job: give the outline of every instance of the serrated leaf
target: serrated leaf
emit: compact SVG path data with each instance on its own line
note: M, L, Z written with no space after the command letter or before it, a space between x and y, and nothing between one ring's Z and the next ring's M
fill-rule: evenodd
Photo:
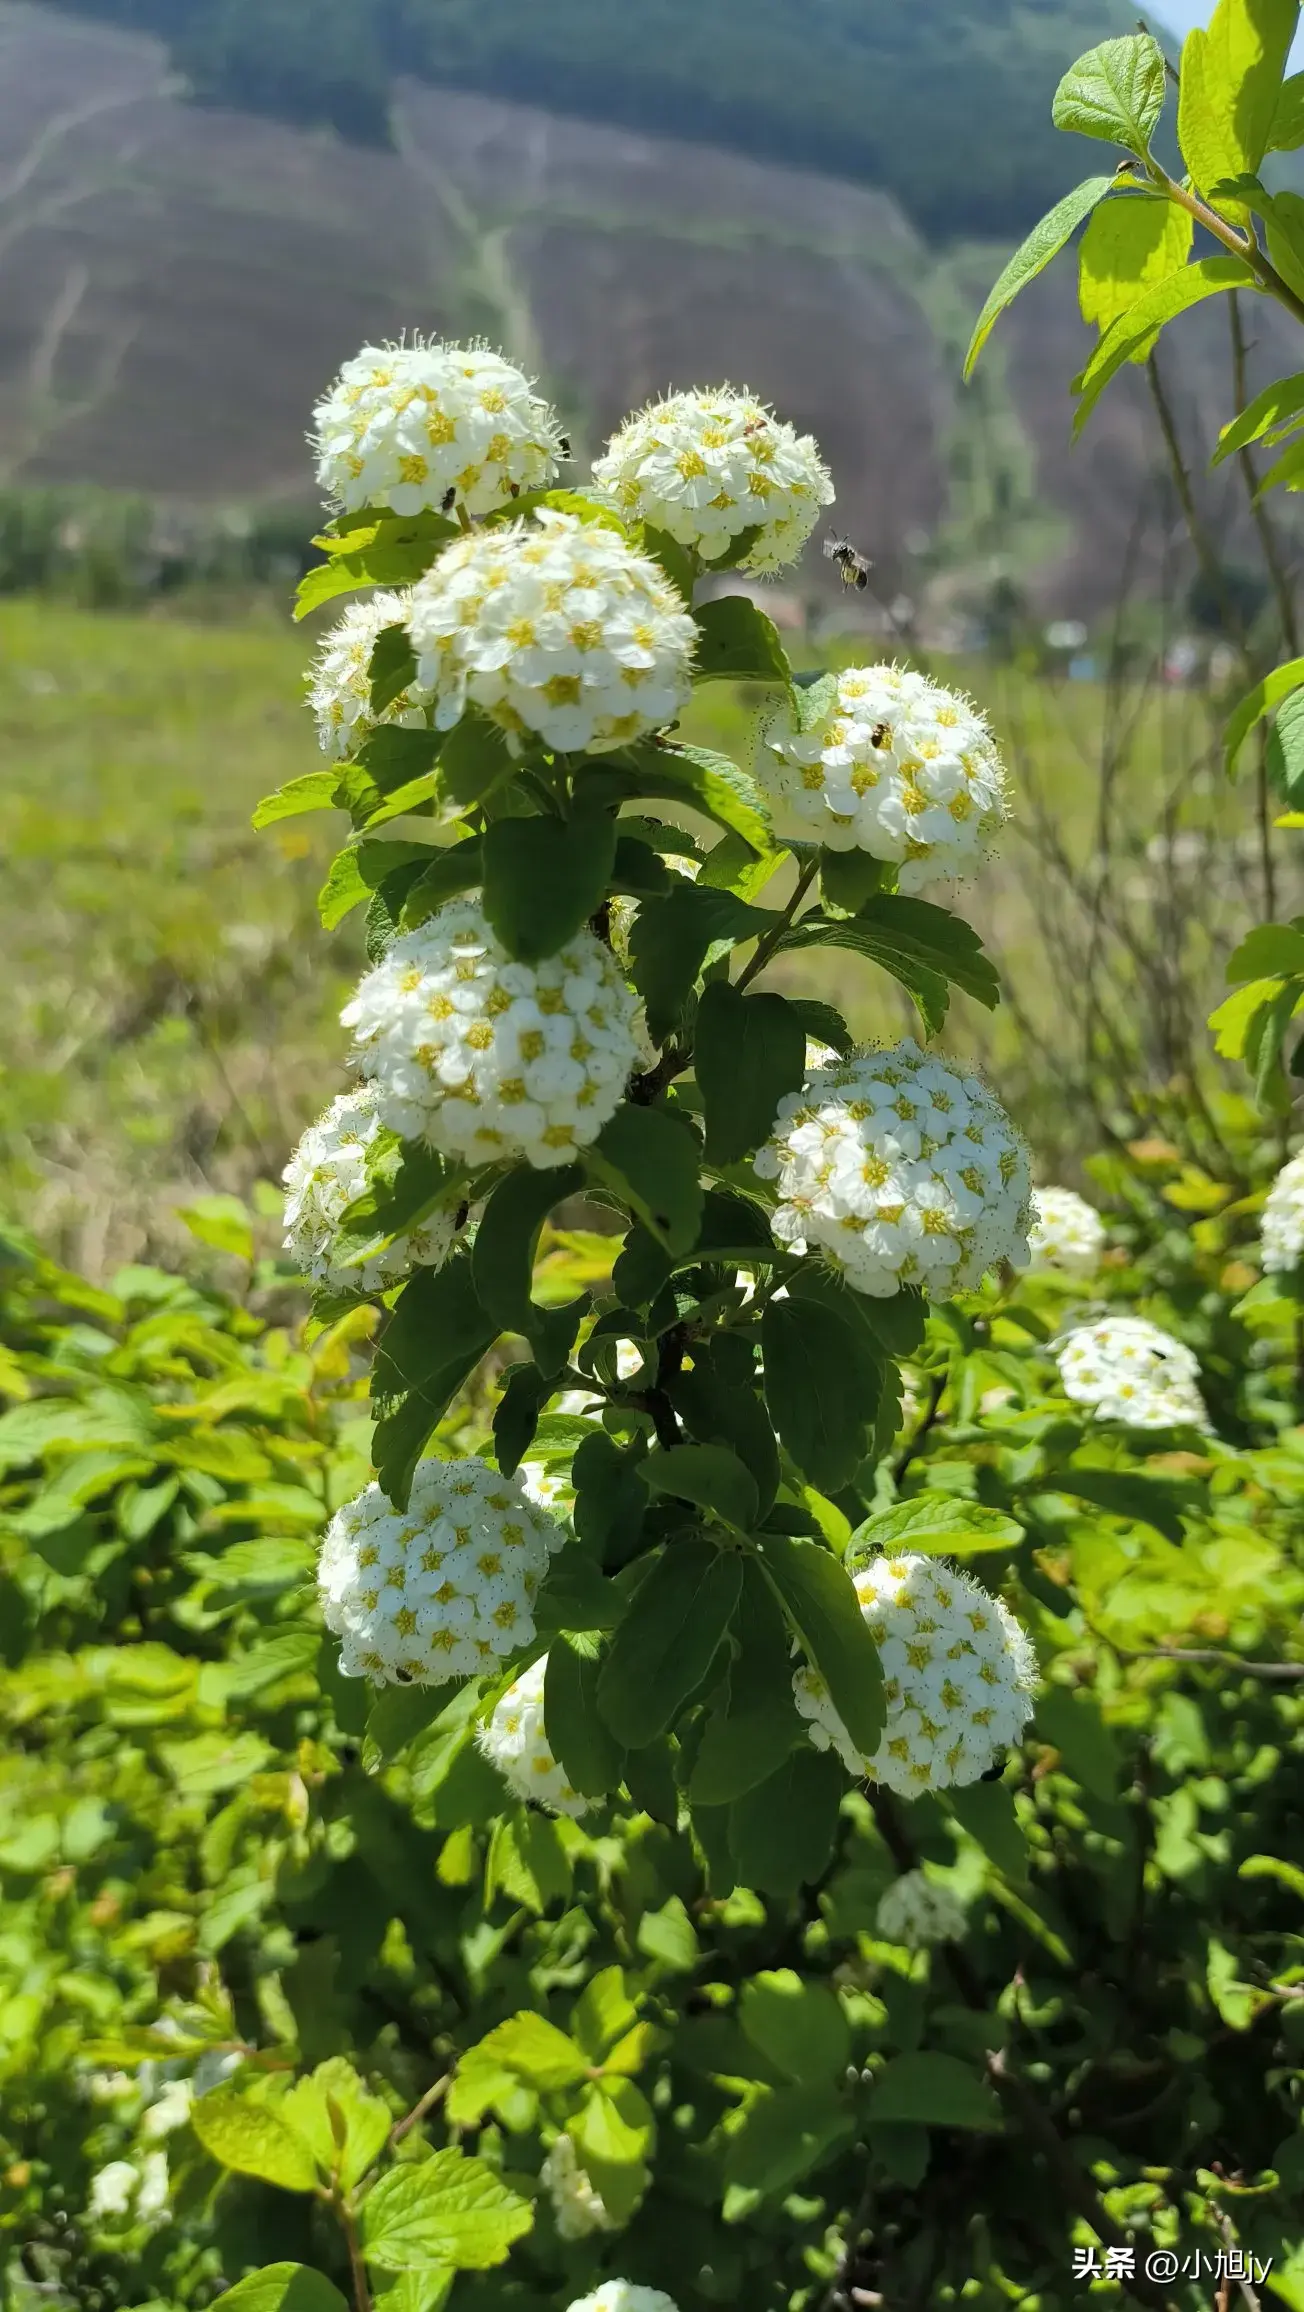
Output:
M556 955L595 914L607 892L615 860L617 824L612 816L595 812L563 821L549 817L505 818L493 822L483 837L483 907L489 923L510 955L533 965Z
M587 2074L586 2056L573 2040L543 2016L530 2011L523 2011L495 2027L470 2053L479 2061L492 2061L523 2079L543 2094L557 2093L579 2084Z
M876 2076L868 2108L872 2124L915 2123L984 2132L1000 2132L1002 2124L1000 2103L990 2085L956 2057L929 2050L892 2057Z
M386 2103L368 2088L351 2063L343 2057L332 2057L295 2083L280 2105L280 2116L307 2143L324 2178L338 2177L347 2191L353 2189L379 2157L386 2143L394 2120Z
M781 1099L802 1087L805 1075L805 1030L795 1009L782 995L744 995L723 979L707 986L699 1003L694 1038L694 1070L705 1114L707 1159L711 1164L730 1165L759 1147L771 1131Z
M796 1014L808 1039L831 1048L841 1058L847 1058L855 1047L855 1039L841 1013L832 1006L820 1001L802 998L788 998L790 1009Z
M965 1497L937 1492L926 1492L900 1502L866 1521L853 1535L849 1553L858 1564L871 1554L902 1552L961 1556L979 1554L986 1550L1012 1550L1020 1545L1024 1530L1014 1518Z
M252 815L251 826L257 830L298 815L332 807L339 782L337 770L326 769L310 772L297 777L260 801Z
M682 1705L702 1681L729 1628L742 1586L739 1557L696 1538L675 1541L658 1559L638 1592L637 1610L622 1623L610 1644L599 1682L599 1703L610 1730L627 1749L637 1750L653 1742L672 1725Z
M294 2192L313 2192L318 2185L316 2166L308 2144L276 2111L233 2088L216 2088L193 2102L190 2124L202 2145L222 2166Z
M382 2176L363 2202L361 2224L365 2257L381 2270L400 2272L437 2266L482 2272L504 2262L513 2243L531 2229L534 2215L529 2202L510 2190L483 2162L447 2148L426 2161L398 2165Z
M1106 41L1079 59L1062 78L1052 103L1052 121L1057 128L1124 146L1139 157L1144 157L1163 109L1167 70L1161 49L1148 33Z
M628 750L619 760L619 767L628 766L624 784L628 796L669 798L693 808L729 832L737 834L758 857L770 853L774 842L769 811L758 783L725 756L695 746L646 744Z
M816 1544L786 1536L765 1535L759 1561L804 1649L808 1663L820 1676L857 1749L867 1758L875 1754L886 1717L881 1666L849 1575L830 1552Z
M968 382L995 325L1023 289L1036 279L1067 245L1076 229L1111 191L1116 180L1110 175L1088 179L1053 207L1031 231L999 276L977 320L965 359L963 375Z

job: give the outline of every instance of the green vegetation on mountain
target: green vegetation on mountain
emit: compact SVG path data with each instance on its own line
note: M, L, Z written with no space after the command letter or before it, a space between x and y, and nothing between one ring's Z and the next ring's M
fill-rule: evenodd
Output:
M648 0L554 0L544 9L527 0L74 0L79 12L162 35L197 97L334 129L357 141L386 142L393 75L399 72L653 133L713 141L768 161L821 168L891 189L925 232L1003 237L1026 226L1073 180L1074 160L1048 123L1049 98L1060 72L1092 41L1132 28L1128 0L887 0Z

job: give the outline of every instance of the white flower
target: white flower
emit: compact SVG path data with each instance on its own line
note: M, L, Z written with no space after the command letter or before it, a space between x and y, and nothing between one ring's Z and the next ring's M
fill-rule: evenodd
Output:
M841 853L858 849L898 868L901 893L916 893L940 878L970 873L987 857L1009 814L1005 774L986 720L968 699L906 669L883 665L840 673L828 707L810 729L801 730L795 712L788 709L766 735L758 766L759 776L776 800L786 800L824 846Z
M344 512L382 505L405 517L427 509L483 516L509 503L518 492L546 486L557 473L561 439L555 414L516 367L482 345L454 346L417 339L406 345L365 348L348 362L315 411L317 477L328 498Z
M374 646L382 631L406 626L410 601L409 594L388 592L351 605L321 643L309 682L309 703L316 720L321 751L338 760L354 752L379 724L409 729L426 727L428 701L415 680L388 705L379 717L372 712L370 689L370 662Z
M672 2298L660 2291L617 2278L606 2280L588 2296L573 2302L568 2312L678 2312Z
M673 721L689 695L698 628L657 563L638 553L618 530L558 512L541 510L533 521L474 533L449 545L413 591L409 626L422 686L435 695L437 727L452 728L470 701L499 723L515 748L530 734L562 753L581 753L619 747Z
M141 2222L154 2222L168 2215L169 2172L167 2156L161 2149L146 2154L142 2162L139 2187L136 2196L136 2215Z
M301 1274L319 1285L362 1292L382 1291L401 1281L413 1267L440 1267L453 1249L457 1235L452 1214L435 1213L358 1268L340 1266L332 1257L333 1239L346 1210L367 1191L370 1181L367 1157L382 1130L376 1093L370 1085L339 1096L321 1118L305 1133L284 1172L286 1244Z
M1304 1259L1304 1150L1286 1163L1278 1174L1266 1201L1262 1223L1262 1264L1266 1274L1288 1273L1299 1267Z
M478 1730L477 1739L480 1747L516 1797L539 1804L551 1813L576 1818L591 1810L596 1801L576 1792L549 1746L544 1718L544 1690L548 1655L544 1656L517 1679L500 1699L487 1723Z
M140 2134L147 2139L157 2139L186 2124L189 2118L194 2092L191 2082L184 2080L176 2080L167 2083L160 2094L144 2113L140 2125Z
M538 966L510 959L475 902L461 899L443 907L423 926L397 938L341 1016L356 1033L355 1064L373 1084L381 1120L405 1139L423 1138L438 1151L479 1164L517 1155L539 1170L566 1164L593 1141L618 1106L637 1057L633 1028L635 1001L610 953L586 929Z
M1033 1269L1059 1269L1073 1275L1088 1276L1097 1270L1107 1235L1099 1212L1073 1191L1056 1187L1045 1187L1033 1191L1033 1224L1029 1234Z
M516 1474L528 1498L540 1509L567 1517L572 1513L575 1499L574 1489L567 1470L552 1467L542 1460L528 1459L519 1464ZM557 1410L570 1410L563 1400Z
M917 1870L908 1872L894 1882L881 1899L876 1913L876 1931L880 1938L913 1950L961 1939L966 1931L967 1910L951 1889Z
M941 1561L915 1556L879 1556L854 1577L863 1616L878 1647L884 1675L887 1716L882 1740L872 1759L861 1758L818 1673L806 1666L794 1674L794 1698L817 1749L835 1748L852 1775L869 1777L906 1796L973 1783L1018 1740L1031 1714L1038 1669L1027 1637L1002 1601Z
M529 1644L534 1637L533 1604L552 1554L565 1543L565 1532L529 1501L522 1486L475 1457L453 1463L427 1457L418 1464L407 1511L398 1510L375 1483L336 1513L325 1536L317 1575L325 1625L342 1640L340 1671L379 1683L437 1684L497 1670L502 1659Z
M890 1050L858 1055L814 1072L803 1091L782 1101L771 1138L754 1159L757 1175L778 1180L780 1200L772 1222L776 1239L798 1253L821 1251L855 1290L882 1299L913 1283L933 1300L976 1286L989 1268L1003 1261L1026 1263L1031 1179L1027 1151L1006 1114L985 1086L907 1041Z
M760 531L739 567L770 573L798 559L823 508L833 502L835 491L812 436L801 436L747 392L727 388L675 393L625 422L592 470L597 489L627 520L645 522L698 551L706 562L718 561L746 531Z
M1192 1351L1146 1320L1132 1317L1110 1317L1097 1324L1075 1329L1057 1347L1057 1362L1062 1385L1069 1399L1092 1407L1098 1419L1114 1419L1139 1429L1162 1429L1190 1424L1208 1427L1208 1417L1198 1389L1199 1363Z
M617 2229L615 2222L579 2161L571 2138L563 2133L557 2137L547 2154L540 2172L540 2179L552 2202L557 2232L563 2241L575 2241L598 2232Z
M130 2161L120 2160L108 2164L92 2177L88 2202L88 2212L93 2219L124 2216L131 2210L140 2179L138 2169Z

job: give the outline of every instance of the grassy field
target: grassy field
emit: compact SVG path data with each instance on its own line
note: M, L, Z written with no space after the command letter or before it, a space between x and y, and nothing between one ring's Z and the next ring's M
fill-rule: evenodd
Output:
M0 603L0 965L6 997L0 1025L0 1205L91 1272L178 1243L175 1207L197 1193L275 1179L297 1134L343 1081L339 1008L362 955L359 918L327 940L317 924L314 894L343 822L324 813L253 834L248 821L257 798L319 760L300 694L307 640L271 613L228 624L71 612L42 600ZM1206 1009L1209 954L1255 915L1254 867L1237 868L1244 805L1226 794L1210 754L1208 712L1194 696L1160 692L1110 700L1092 686L1039 683L1000 668L963 669L1008 745L1020 818L1002 859L960 903L983 928L1007 973L1011 1000L994 1025L961 1000L947 1035L953 1048L981 1056L1053 1162L1063 1158L1074 1055L1091 1030L1092 970L1152 1040L1157 996L1141 965L1156 958L1197 1024ZM894 992L832 959L790 967L786 986L838 997L864 1035L906 1025ZM720 691L694 707L700 735L750 755L758 710ZM1124 925L1093 919L1100 862ZM1154 854L1171 833L1181 868Z

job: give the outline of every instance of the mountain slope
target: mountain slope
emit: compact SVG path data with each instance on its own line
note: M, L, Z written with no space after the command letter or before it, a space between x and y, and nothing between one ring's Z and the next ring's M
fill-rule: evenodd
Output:
M811 0L530 0L64 0L83 13L156 33L169 42L173 62L203 98L305 123L326 123L361 141L389 141L392 80L401 73L644 132L712 142L761 159L823 169L890 190L921 229L933 237L1018 233L1072 182L1076 158L1049 125L1049 102L1056 80L1075 55L1102 38L1134 28L1129 0Z

